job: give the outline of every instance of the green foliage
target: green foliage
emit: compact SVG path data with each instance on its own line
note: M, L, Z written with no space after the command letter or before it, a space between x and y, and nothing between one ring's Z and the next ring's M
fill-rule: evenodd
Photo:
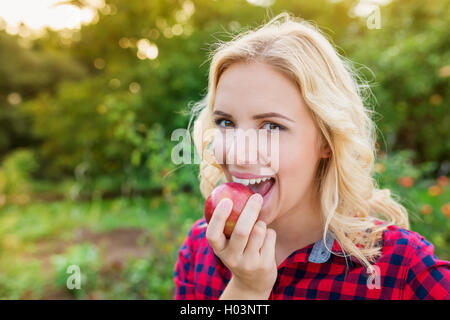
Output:
M0 196L5 194L8 195L19 195L27 194L30 192L32 179L32 173L37 169L37 164L33 152L26 149L18 149L7 156L0 165Z
M96 247L88 243L83 243L69 248L65 254L52 256L52 263L55 270L55 276L56 286L67 290L78 299L82 299L86 298L86 293L96 287L97 279L100 266L100 260L98 250ZM80 274L80 288L75 287L71 289L68 286L69 282L75 286L75 282L71 282L69 278L77 274L69 269L70 266L75 266L79 268Z
M108 10L103 10L97 23L86 26L75 32L69 46L66 39L54 33L33 42L30 48L22 48L14 37L2 35L0 43L4 42L11 63L2 64L4 86L0 85L0 99L15 91L25 100L19 107L2 107L0 114L9 119L0 133L0 146L3 140L6 149L11 137L21 135L37 149L40 178L59 179L63 176L73 176L80 165L90 177L118 175L123 184L123 173L140 175L146 168L141 158L144 153L142 139L146 139L147 132L159 124L164 130L163 135L167 140L174 129L186 127L188 119L180 114L193 101L200 99L207 85L208 53L213 43L230 39L232 34L259 25L281 11L286 11L317 24L344 56L369 67L375 77L372 82L375 100L371 99L379 115L379 140L387 151L409 148L417 151L417 162L432 160L440 163L449 158L448 79L445 67L449 57L448 36L449 3L442 0L434 1L432 6L424 6L419 2L398 3L394 2L381 7L381 29L368 29L365 18L351 17L349 14L357 1L332 2L325 0L310 2L276 1L270 10L252 5L244 1L226 0L219 3L210 0L188 1L148 1L132 3L124 0L110 0ZM157 46L158 55L154 60L139 57L140 39ZM370 80L372 74L367 69L357 68Z
M112 295L105 290L107 300L108 299L150 299L152 300L165 299L169 300L173 298L174 287L173 282L173 270L170 266L174 266L176 259L175 251L164 253L159 255L155 254L149 259L135 259L130 261L125 269L120 276L120 280L112 285Z
M35 260L28 263L14 263L12 266L4 261L0 262L0 287L0 299L4 300L33 299L39 299L44 292L47 279L43 275L43 271L41 263Z
M442 176L435 178L430 178L430 174L436 167L436 162L429 162L414 166L413 161L416 155L414 151L410 150L405 150L391 154L390 156L383 156L376 165L376 173L375 177L381 189L388 188L395 199L405 206L409 214L411 229L419 233L424 236L434 244L436 248L436 255L445 259L450 258L450 253L447 249L450 245L450 189L447 176Z
M0 75L0 157L15 148L23 147L37 142L30 129L33 122L23 108L23 102L34 98L43 91L52 92L57 85L64 79L80 79L86 75L84 67L67 53L62 50L49 50L17 36L12 36L0 31Z
M379 140L387 144L380 146L389 151L394 150L411 149L416 151L417 162L432 161L442 162L450 159L450 103L450 91L448 65L450 58L450 44L447 40L450 36L448 25L450 21L450 5L448 1L436 1L429 6L417 1L411 1L407 3L393 2L389 5L381 7L382 28L378 30L369 30L363 26L354 30L352 36L348 36L343 42L351 59L370 68L371 73L366 69L360 70L372 81L376 110L379 114Z
M339 53L356 62L356 68L372 85L374 95L366 100L375 106L379 145L390 156L378 158L375 176L381 188L389 188L410 214L411 228L432 241L440 258L449 259L450 231L450 188L448 184L448 161L450 157L449 80L449 1L436 0L429 6L417 1L402 2L394 1L381 7L381 29L368 29L366 17L352 17L349 13L357 0L328 1L301 1L277 0L269 10L252 5L243 0L147 1L109 0L109 10L101 10L98 21L73 32L71 40L54 31L34 41L7 34L0 30L0 285L0 298L39 298L44 296L48 284L79 299L101 297L109 299L171 299L173 294L172 272L179 248L193 222L202 216L204 200L200 195L198 181L198 165L176 165L172 160L172 149L181 141L170 141L173 130L187 127L188 117L183 116L191 102L198 100L206 93L209 51L215 42L229 40L233 34L259 25L284 10L315 23L338 48ZM52 259L54 274L48 275L39 261L23 259L33 254L40 241L58 242L72 238L75 231L83 226L100 233L125 227L150 229L154 240L149 257L133 259L124 263L124 269L108 271L95 245L87 243L76 245ZM83 275L82 290L67 290L67 266L78 264ZM145 197L102 199L104 193L119 190L122 195L132 195L137 191L156 190L149 199ZM139 57L139 45L144 40L158 47L158 56L153 60ZM35 203L33 196L64 194L68 200L49 203ZM84 194L94 195L91 202L74 202ZM86 5L85 1L70 1L81 6Z
M68 201L49 204L31 203L24 206L8 205L0 210L0 276L0 296L5 298L26 297L39 299L56 289L72 297L82 299L100 298L111 299L171 299L173 295L173 270L177 257L178 250L194 221L202 216L202 200L190 194L181 193L174 194L171 203L161 196L150 199L136 198L131 199L123 198L82 203ZM122 261L124 267L118 269L105 264L101 253L93 243L82 242L77 245L71 245L54 257L51 251L37 250L42 242L55 245L73 240L74 236L80 228L88 228L94 232L101 233L122 228L129 228L151 230L152 239L148 257ZM72 264L79 265L81 273L86 272L86 283L82 284L80 290L68 290L66 286L68 276L67 267ZM51 267L48 271L40 266L46 255L50 255ZM30 257L25 261L23 257Z

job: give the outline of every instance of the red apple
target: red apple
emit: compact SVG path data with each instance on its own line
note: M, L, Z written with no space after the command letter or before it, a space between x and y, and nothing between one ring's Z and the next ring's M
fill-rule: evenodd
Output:
M254 192L248 187L242 184L233 182L228 182L220 185L215 188L208 197L205 204L204 211L205 220L209 223L215 209L218 204L222 199L227 198L231 199L233 202L233 207L231 212L226 222L224 229L224 233L226 238L230 238L232 232L239 217L247 202L250 197Z

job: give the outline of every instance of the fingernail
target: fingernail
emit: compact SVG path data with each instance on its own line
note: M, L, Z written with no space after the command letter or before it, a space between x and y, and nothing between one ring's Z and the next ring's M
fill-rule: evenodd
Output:
M222 204L221 204L224 209L228 209L232 207L233 203L231 199L227 198L225 198L222 200Z
M261 204L263 200L263 197L258 193L254 193L256 194L252 195L254 201L259 202L257 203Z
M264 228L266 225L264 221L260 220L258 220L256 224L261 227Z

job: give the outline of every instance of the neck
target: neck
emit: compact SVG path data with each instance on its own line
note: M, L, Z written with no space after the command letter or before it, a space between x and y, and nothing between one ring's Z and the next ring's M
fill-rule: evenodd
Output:
M276 231L277 235L276 244L278 247L287 248L294 250L302 248L321 239L323 235L323 225L320 213L320 206L318 201L303 201L289 211L278 217L271 223L268 226Z

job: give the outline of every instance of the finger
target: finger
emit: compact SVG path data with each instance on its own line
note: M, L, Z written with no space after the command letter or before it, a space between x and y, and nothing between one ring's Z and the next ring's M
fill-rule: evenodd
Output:
M206 233L206 237L211 246L216 252L220 252L225 248L227 240L223 232L227 218L230 215L233 203L231 199L223 198L218 204L212 215L207 227Z
M275 258L275 250L276 238L276 234L275 230L268 228L270 229L267 229L265 237L263 246L262 246L260 251L261 253L261 257L263 257L268 260L274 260Z
M260 254L260 250L264 242L265 237L266 233L266 223L260 220L261 221L257 221L253 228L251 233L246 247L244 251L245 256L246 254L251 255L257 258Z
M261 208L262 202L262 195L255 193L250 197L245 206L237 221L234 229L230 237L229 246L232 251L237 252L242 254L247 244L250 233L258 217Z

